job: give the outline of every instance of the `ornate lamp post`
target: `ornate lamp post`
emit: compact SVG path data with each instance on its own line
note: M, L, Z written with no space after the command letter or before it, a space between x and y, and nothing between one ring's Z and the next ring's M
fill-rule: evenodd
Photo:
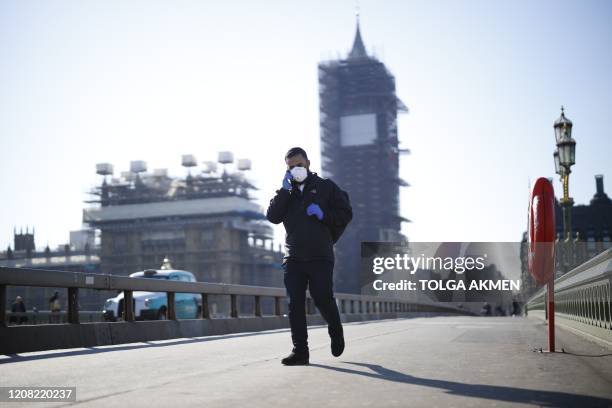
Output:
M554 126L557 150L554 153L556 173L560 175L563 186L563 196L561 200L561 204L563 209L564 231L565 237L571 236L571 208L573 205L573 200L569 195L569 175L571 172L571 166L575 164L575 140L571 137L573 124L570 120L565 117L564 108L561 106L561 116L555 121Z
M561 115L554 123L554 128L557 148L553 154L556 173L560 175L561 180L563 187L563 196L560 201L563 213L563 219L564 239L571 240L572 231L571 218L571 212L573 204L573 200L569 195L569 176L571 172L571 166L575 164L575 147L576 143L572 136L572 129L573 125L571 121L565 117L563 105L561 108Z

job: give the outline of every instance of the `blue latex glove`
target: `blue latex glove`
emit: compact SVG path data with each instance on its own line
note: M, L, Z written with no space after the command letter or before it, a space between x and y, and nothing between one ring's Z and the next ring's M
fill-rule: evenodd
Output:
M323 212L319 205L315 203L312 203L307 207L306 211L308 216L314 215L320 220L324 219L323 218Z
M287 170L284 176L282 184L282 188L288 190L286 191L291 191L292 188L291 181L293 179L293 175L291 174L289 170Z

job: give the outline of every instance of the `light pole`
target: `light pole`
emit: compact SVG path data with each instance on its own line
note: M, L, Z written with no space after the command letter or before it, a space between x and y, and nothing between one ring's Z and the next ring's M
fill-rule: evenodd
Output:
M575 147L576 143L572 136L572 131L573 123L564 115L564 108L562 105L561 110L561 115L554 123L554 128L557 147L553 154L556 173L560 175L561 180L563 187L563 196L560 201L563 213L563 227L565 240L571 240L572 231L571 218L571 212L573 204L573 200L569 195L569 176L571 172L571 166L575 164Z
M563 234L566 238L571 237L572 229L572 206L575 202L569 195L569 176L572 171L571 168L576 162L576 142L572 137L572 121L565 117L565 112L562 105L561 110L561 116L556 120L554 125L557 148L553 154L555 161L555 170L557 174L561 176L561 181L563 184L563 198L561 198L561 205L563 209Z

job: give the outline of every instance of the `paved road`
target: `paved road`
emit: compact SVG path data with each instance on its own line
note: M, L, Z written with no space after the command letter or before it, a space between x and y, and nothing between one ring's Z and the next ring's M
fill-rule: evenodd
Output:
M267 407L325 406L342 407L374 406L378 407L581 406L612 406L612 350L602 348L571 333L558 330L558 345L569 353L544 354L533 352L533 348L545 345L545 325L536 319L492 317L434 317L345 324L347 347L341 358L331 357L326 327L310 328L311 366L284 367L279 362L290 350L289 332L285 330L110 346L23 354L18 357L0 359L0 385L31 386L36 385L77 386L77 402L71 405L93 407L128 406ZM67 405L35 403L35 407ZM8 403L4 406L16 406L21 404Z

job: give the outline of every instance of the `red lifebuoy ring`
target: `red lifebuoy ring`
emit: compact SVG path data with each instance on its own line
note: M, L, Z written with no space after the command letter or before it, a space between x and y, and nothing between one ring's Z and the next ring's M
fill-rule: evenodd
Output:
M545 178L538 178L535 183L532 190L529 209L528 260L528 268L530 273L537 283L541 285L547 283L554 277L555 259L555 237L556 233L555 222L555 204L554 190L550 181Z

